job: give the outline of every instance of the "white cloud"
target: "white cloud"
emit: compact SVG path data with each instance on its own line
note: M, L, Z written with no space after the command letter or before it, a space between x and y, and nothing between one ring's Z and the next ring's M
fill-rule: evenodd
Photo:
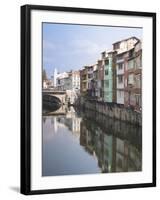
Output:
M102 44L97 42L83 39L82 39L77 40L76 38L76 40L69 41L71 42L66 41L66 43L62 45L61 43L61 45L44 40L43 43L43 47L45 55L47 55L47 57L53 55L52 53L56 52L55 51L62 55L74 56L79 55L97 56L99 57L101 52L107 49L107 45L106 44ZM64 47L65 45L65 49Z
M51 66L56 64L57 66L61 66L60 68L64 68L68 66L63 66L61 65L66 65L66 64L71 67L76 66L74 67L78 66L96 63L99 58L100 60L101 55L101 51L102 52L108 49L106 44L99 41L92 41L88 39L73 39L70 41L66 41L66 42L62 44L58 44L46 41L44 41L44 50L43 59L44 63L50 64ZM62 59L63 57L63 63L62 61L61 57Z
M73 45L74 50L74 54L80 54L80 53L82 54L95 55L95 54L99 56L101 52L107 49L107 45L105 44L100 44L97 42L98 43L88 40L75 40L71 42L72 47Z

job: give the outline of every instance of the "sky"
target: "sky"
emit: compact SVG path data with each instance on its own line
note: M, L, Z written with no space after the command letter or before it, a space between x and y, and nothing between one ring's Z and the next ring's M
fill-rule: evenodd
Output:
M53 73L55 68L60 72L68 71L73 70L77 70L81 69L85 65L95 64L100 57L102 52L106 50L112 50L112 44L120 40L135 36L140 39L142 39L142 34L143 30L140 28L115 27L99 26L80 25L47 23L43 23L43 69L45 69L49 79Z

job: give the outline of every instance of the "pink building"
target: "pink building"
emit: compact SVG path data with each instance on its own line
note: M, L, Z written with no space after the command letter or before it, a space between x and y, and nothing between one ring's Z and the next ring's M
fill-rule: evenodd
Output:
M135 45L133 49L132 49L128 52L128 56L127 63L125 71L125 94L124 103L125 107L129 107L133 109L138 112L141 112L142 100L142 78L142 52L141 43L139 40Z
M97 97L98 95L98 100L103 100L103 93L104 89L103 91L104 85L104 60L102 59L100 60L98 60L98 66L97 64L98 68L98 74L97 72L98 80L98 85L97 83L98 92Z

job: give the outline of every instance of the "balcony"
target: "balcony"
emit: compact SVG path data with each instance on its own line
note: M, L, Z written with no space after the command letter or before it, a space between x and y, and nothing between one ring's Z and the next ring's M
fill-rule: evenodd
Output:
M116 62L117 64L122 63L124 62L124 58L120 58L116 60Z
M121 83L117 83L117 89L124 89L124 83L123 82Z
M124 69L117 69L117 75L120 75L124 74Z

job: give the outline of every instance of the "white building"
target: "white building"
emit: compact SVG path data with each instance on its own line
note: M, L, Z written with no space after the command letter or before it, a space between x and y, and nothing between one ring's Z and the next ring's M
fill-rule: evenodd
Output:
M75 100L78 98L78 94L76 90L72 89L73 90L66 90L66 94L67 94L68 101L70 104L74 104Z
M71 71L70 74L71 82L71 86L72 88L70 89L76 90L80 90L80 72L78 71Z
M62 72L64 73L60 73L56 75L56 89L61 90L59 91L63 91L66 90L65 85L65 79L69 77L67 76L69 76L67 72Z
M79 139L80 135L80 130L81 126L80 126L82 119L82 118L77 116L73 107L71 107L70 110L69 109L66 115L66 119L68 120L70 119L71 121L72 122L67 124L72 131L73 135L77 138Z
M124 79L125 63L125 56L127 53L128 52L124 53L126 52L122 53L121 53L117 55L116 66L116 75L117 91L117 103L120 104L124 104L124 90L125 86Z
M139 41L139 39L135 37L131 37L126 39L113 43L113 50L117 51L118 54L129 50L133 48L135 44Z
M56 69L55 68L54 75L54 86L56 89L57 90L62 91L66 91L68 98L68 102L72 104L74 104L75 101L78 96L78 95L80 91L80 72L78 71L74 71L59 73L58 74Z
M47 89L48 88L47 81L45 79L43 82L43 89Z
M78 97L79 92L80 94L80 72L78 71L72 71L69 73L70 81L70 89L68 88L69 89L68 91L69 94L70 93L69 98L70 98L70 103L73 104L74 104L75 101ZM69 90L71 91L69 92Z

